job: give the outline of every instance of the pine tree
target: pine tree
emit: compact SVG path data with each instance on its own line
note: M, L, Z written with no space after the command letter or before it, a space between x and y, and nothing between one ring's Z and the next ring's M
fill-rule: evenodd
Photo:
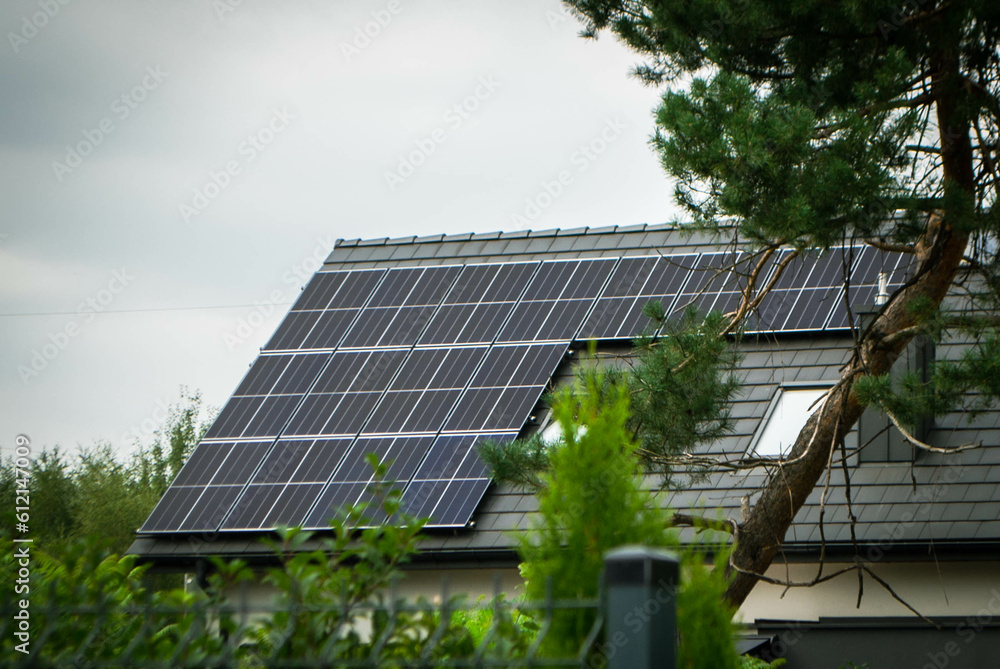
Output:
M771 563L792 520L828 466L832 454L870 402L897 417L899 426L921 411L942 412L973 390L985 404L1000 396L997 302L997 156L1000 140L1000 4L990 0L847 0L842 2L749 0L565 0L591 38L609 30L644 59L634 73L649 84L665 87L652 141L666 172L676 181L675 196L693 227L737 238L766 259L779 249L827 248L840 243L863 243L912 255L915 268L912 279L890 296L868 327L858 333L852 360L823 404L804 426L779 477L768 481L738 529L732 560L734 579L726 595L734 605L742 602ZM912 401L887 381L890 367L916 334L964 336L971 344L966 360L938 364L930 382L906 389L917 398ZM971 289L963 314L941 310L942 301L958 280ZM752 308L749 290L743 307L715 328L714 337L736 333Z

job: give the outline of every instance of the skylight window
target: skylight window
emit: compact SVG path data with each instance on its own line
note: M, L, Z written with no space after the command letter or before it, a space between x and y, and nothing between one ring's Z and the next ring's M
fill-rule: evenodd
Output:
M563 439L563 431L561 423L556 420L550 420L540 431L541 440L548 446L554 445L560 443ZM576 436L579 438L586 434L588 428L584 425L576 425ZM548 418L552 419L551 412Z
M830 386L814 386L802 387L786 386L779 388L767 411L755 436L751 449L752 454L761 457L784 457L791 449L799 433L812 413L820 408L822 403L818 401L828 390Z

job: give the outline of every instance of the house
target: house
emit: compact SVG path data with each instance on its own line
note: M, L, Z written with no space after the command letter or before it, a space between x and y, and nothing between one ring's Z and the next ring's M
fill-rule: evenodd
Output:
M599 354L629 355L630 341L647 325L640 306L655 298L669 311L688 303L728 312L740 299L740 274L726 268L747 266L747 256L729 240L687 235L672 226L641 226L340 241L264 349L187 465L143 527L130 552L164 569L203 570L207 554L239 557L260 564L268 555L255 541L278 523L320 528L338 505L365 499L371 475L360 457L371 450L394 462L388 476L405 486L404 505L433 519L405 586L409 594L438 594L442 574L448 574L451 592L491 594L497 577L506 591L517 591L516 534L530 524L535 498L519 490L491 485L474 449L478 438L508 439L546 426L547 415L539 400L545 388L571 376L584 340L596 340ZM950 454L915 451L879 413L868 412L846 442L846 456L798 513L769 576L804 582L825 573L862 559L908 604L939 623L938 630L917 617L889 592L867 577L860 600L855 572L805 589L759 584L739 612L748 628L775 637L790 666L838 667L850 660L878 667L997 667L1000 624L1000 411L991 410L970 421L957 412L921 427L922 440L940 448L980 441L984 447ZM853 345L847 302L858 312L907 280L907 257L866 247L847 247L805 256L793 262L755 314L741 343L743 391L733 406L734 432L710 446L705 453L777 455L804 423L816 399L837 379ZM771 471L761 468L714 475L663 497L673 509L716 510L735 520ZM930 360L961 355L960 342L915 342L896 366L924 370ZM848 302L842 293L846 266L852 287Z

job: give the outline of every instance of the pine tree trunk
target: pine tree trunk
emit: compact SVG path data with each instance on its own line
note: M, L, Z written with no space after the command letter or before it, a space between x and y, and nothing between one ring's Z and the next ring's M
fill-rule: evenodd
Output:
M865 407L860 405L852 389L855 381L863 375L886 374L912 337L886 338L914 324L914 317L907 307L916 298L926 298L936 305L941 303L954 279L968 242L968 235L957 228L945 211L930 218L927 230L918 244L916 280L899 294L876 319L837 387L831 394L822 409L815 412L800 433L788 458L792 460L804 455L800 460L785 467L780 475L772 478L747 518L740 526L730 568L734 578L726 596L735 607L741 605L759 580L755 574L763 574L771 564L793 519L826 470L833 450L860 417ZM956 55L958 43L954 26L944 25L949 19L944 15L939 26L930 26L930 30L939 29L939 49L931 62L934 69L932 85L941 137L940 145L945 189L950 192L962 192L973 202L974 193L973 156L969 133L970 126L959 110L964 85Z

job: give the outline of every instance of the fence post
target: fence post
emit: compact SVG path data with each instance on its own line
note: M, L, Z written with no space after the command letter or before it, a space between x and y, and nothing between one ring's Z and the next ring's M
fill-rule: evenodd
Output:
M676 669L676 594L679 572L679 560L667 551L638 546L626 546L607 552L604 557L605 619L605 642L602 651L607 660L607 669Z

